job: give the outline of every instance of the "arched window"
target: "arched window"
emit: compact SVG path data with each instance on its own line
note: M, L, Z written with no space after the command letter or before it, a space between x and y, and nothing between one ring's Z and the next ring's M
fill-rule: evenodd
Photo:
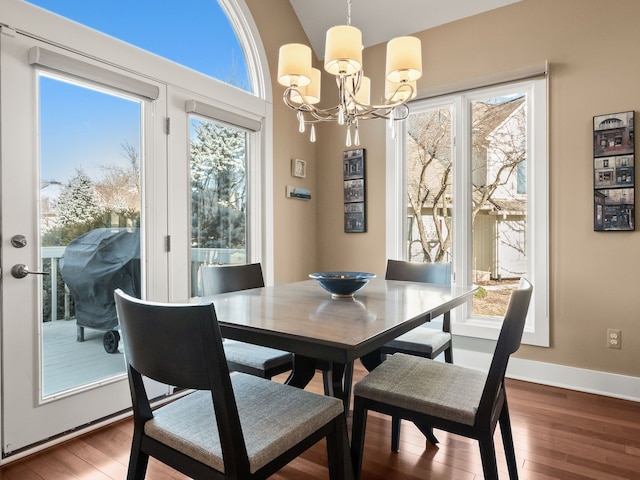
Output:
M227 14L217 0L189 0L185 2L171 2L116 0L105 2L80 2L73 0L28 0L28 2L157 55L246 91L253 92L248 72L245 54Z
M182 218L190 218L193 205L188 202L192 191L182 191L188 183L174 180L188 170L190 146L197 140L188 126L196 114L216 123L240 128L245 135L246 205L238 208L245 212L245 242L242 247L247 260L262 262L267 282L273 276L271 248L267 249L269 226L260 215L250 215L250 211L261 211L272 202L270 182L272 157L265 140L272 128L271 91L266 57L250 12L244 0L187 0L183 2L169 2L111 0L106 7L90 1L91 7L74 0L10 0L11 9L3 10L3 19L19 33L33 39L40 39L67 58L66 51L79 55L81 61L96 62L119 69L123 75L138 75L159 83L162 93L144 119L148 122L157 121L158 125L145 124L143 132L146 136L139 149L150 168L167 168L166 178L171 179L164 189L172 199L167 205L181 214L165 212L176 223ZM232 248L227 246L196 245L187 235L193 231L173 224L168 227L171 232L171 262L186 264L185 260L193 254L188 248ZM184 110L187 102L210 107L205 114ZM197 281L181 265L173 276L188 276L197 290ZM197 263L187 262L196 273ZM171 296L189 295L172 291ZM180 290L182 284L174 283L175 288ZM52 128L63 126L54 122ZM159 219L156 225L165 225Z

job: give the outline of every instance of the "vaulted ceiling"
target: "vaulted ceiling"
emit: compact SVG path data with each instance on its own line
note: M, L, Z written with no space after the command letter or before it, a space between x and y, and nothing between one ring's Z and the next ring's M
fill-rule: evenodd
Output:
M517 2L522 0L351 0L351 23L362 30L364 47L372 46L398 36L407 35ZM319 59L324 58L324 46L326 30L335 25L347 24L347 0L290 0L293 7L311 43L312 48Z

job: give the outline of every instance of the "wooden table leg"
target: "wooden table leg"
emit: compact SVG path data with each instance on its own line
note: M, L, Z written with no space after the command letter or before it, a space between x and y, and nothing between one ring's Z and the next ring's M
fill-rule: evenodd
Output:
M300 388L305 388L306 386L311 380L315 374L315 369L316 363L315 359L296 354L294 356L292 373L290 374L285 383L292 386Z
M345 379L345 364L329 362L320 362L310 357L295 354L294 359L292 372L284 383L299 388L305 388L314 376L316 369L322 370L325 383L325 394L338 398L342 400L347 414L350 406L350 398L347 398L347 392L350 396L350 387L345 389L344 382L347 381L352 382L351 374Z
M369 372L373 370L382 363L384 359L380 349L375 350L360 357L360 360L363 365Z
M345 379L344 380L345 364L333 363L332 366L332 377L333 395L334 397L342 399L344 405L345 411L348 415L349 407L349 398L346 398L345 391L344 383Z

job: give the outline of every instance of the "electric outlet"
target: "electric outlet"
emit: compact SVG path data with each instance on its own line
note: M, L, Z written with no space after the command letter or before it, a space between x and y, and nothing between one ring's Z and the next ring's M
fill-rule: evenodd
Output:
M617 349L621 349L621 329L611 329L610 327L607 331L607 344L608 348Z

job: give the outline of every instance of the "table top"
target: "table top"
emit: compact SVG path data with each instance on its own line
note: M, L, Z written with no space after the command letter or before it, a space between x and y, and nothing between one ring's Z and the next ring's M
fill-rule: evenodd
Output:
M465 302L475 290L474 286L460 287L378 279L373 279L352 298L334 298L313 280L253 289L197 298L192 301L213 301L218 320L224 337L281 349L320 359L343 363L348 363L421 324Z

